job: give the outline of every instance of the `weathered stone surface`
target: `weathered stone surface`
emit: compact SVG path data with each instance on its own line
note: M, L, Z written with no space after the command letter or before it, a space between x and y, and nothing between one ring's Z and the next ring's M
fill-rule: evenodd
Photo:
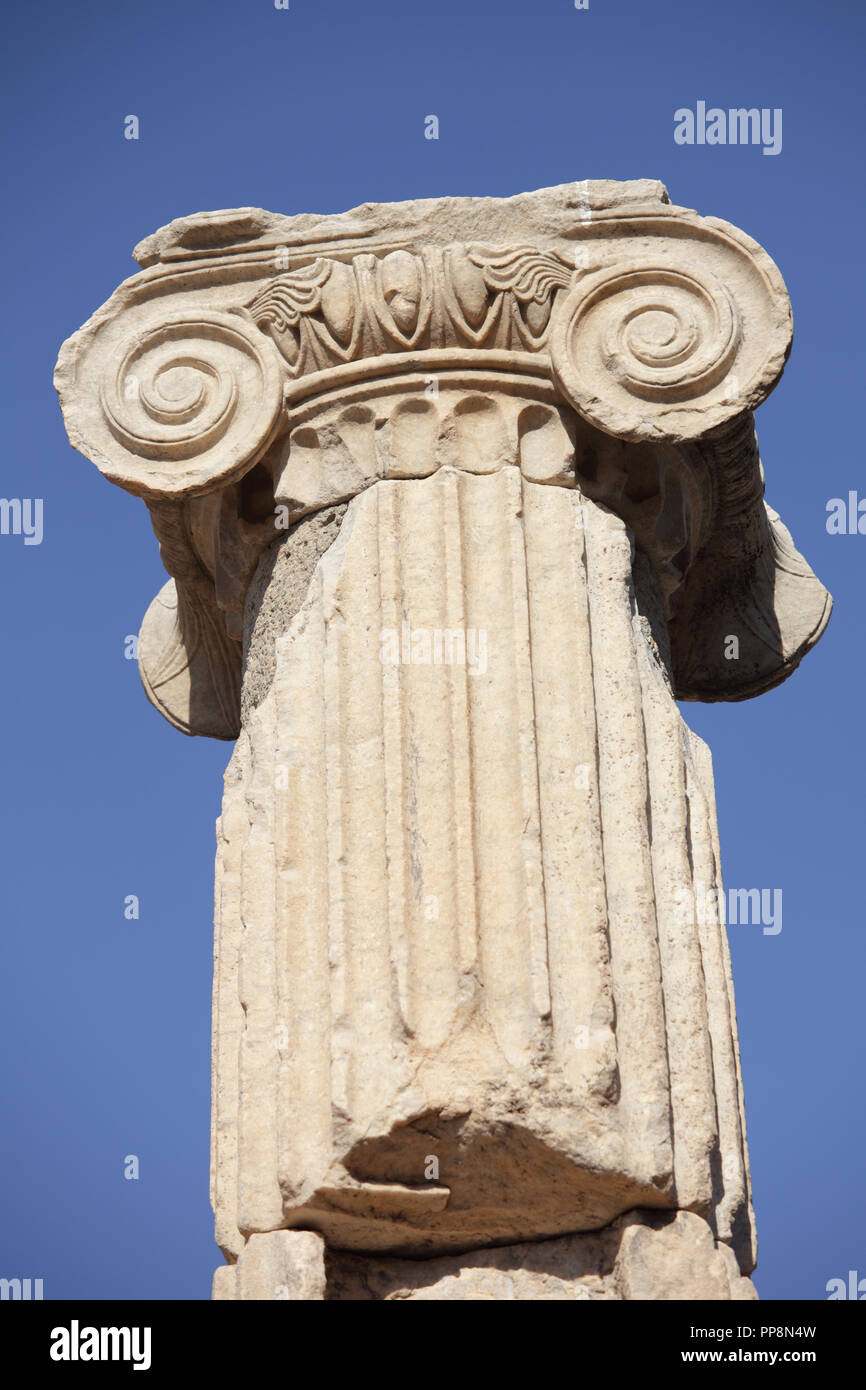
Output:
M765 501L752 413L778 381L790 344L790 306L778 271L761 248L731 225L673 206L659 183L577 183L507 199L441 199L290 219L249 208L179 219L136 249L142 267L62 350L56 376L70 437L112 480L147 500L170 580L144 617L139 664L148 697L177 729L238 741L227 771L216 859L212 1194L218 1242L230 1261L213 1284L216 1299L463 1298L747 1298L756 1251L710 753L682 722L675 699L743 699L786 679L826 626L831 600Z
M281 1231L251 1236L235 1264L218 1268L214 1280L215 1300L367 1301L621 1301L720 1301L757 1299L753 1282L741 1275L730 1247L715 1241L707 1223L691 1212L662 1213L633 1210L600 1231L419 1261L360 1255L337 1250L326 1251L324 1239L314 1233Z
M758 1297L751 1280L741 1275L730 1247L715 1242L706 1221L686 1211L670 1215L636 1212L627 1214L602 1231L424 1261L385 1259L331 1252L326 1261L328 1301L443 1301L466 1300L507 1301L609 1301L637 1299L651 1301L710 1301L753 1300Z
M627 1300L692 1300L697 1301L752 1300L758 1297L752 1281L741 1276L733 1252L725 1244L715 1242L707 1224L691 1213L680 1211L670 1224L653 1226L640 1222L624 1225L615 1264L614 1283L620 1298Z
M273 544L264 554L247 592L244 652L244 675L240 713L245 716L260 703L270 686L274 674L276 641L301 606L306 596L316 564L337 537L347 503L317 511L297 521L289 533L285 544Z
M632 545L623 521L576 490L529 483L507 465L487 475L445 466L425 480L383 481L352 500L338 538L318 564L303 604L277 642L274 683L247 721L229 774L221 870L241 887L223 915L229 977L217 992L239 993L244 1015L236 1105L226 1157L216 1128L216 1170L242 1233L286 1224L318 1228L338 1247L424 1253L599 1227L633 1206L685 1204L714 1218L750 1266L751 1230L724 928L717 918L696 924L709 885L719 888L708 757L682 723L639 614L632 584ZM724 1143L725 1177L713 1176ZM439 1178L424 1180L432 1158Z
M323 1301L326 1289L323 1239L311 1232L274 1231L267 1234L253 1235L242 1250L235 1264L221 1267L214 1275L213 1299L222 1301Z

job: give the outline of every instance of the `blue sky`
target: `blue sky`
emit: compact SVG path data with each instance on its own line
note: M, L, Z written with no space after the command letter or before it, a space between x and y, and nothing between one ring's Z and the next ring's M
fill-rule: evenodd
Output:
M691 6L669 0L592 0L586 12L563 0L404 3L295 0L282 12L269 0L154 0L143 7L93 1L7 8L2 104L9 146L6 171L3 496L44 498L43 544L0 536L6 673L2 685L2 1095L0 1276L43 1277L46 1298L206 1298L217 1262L207 1197L213 837L229 745L183 738L150 710L124 646L164 578L146 510L69 449L50 380L58 347L133 270L132 245L176 215L248 204L286 213L342 211L359 203L444 194L506 194L582 178L661 178L675 203L730 220L762 243L783 271L795 309L795 346L781 385L757 416L769 498L837 602L827 635L789 682L759 699L728 706L684 705L684 716L714 749L726 886L783 888L783 931L731 927L760 1255L756 1283L763 1298L823 1299L828 1279L866 1270L863 1187L862 1010L864 983L863 607L866 536L827 534L826 501L866 487L861 434L864 365L862 117L864 12L848 0L740 0ZM783 109L783 150L674 144L674 111L702 100L709 106ZM123 1180L124 1155L139 1155L140 1181ZM124 920L124 897L140 896L140 920ZM140 117L140 140L123 139L126 115ZM424 140L424 117L439 116L440 140Z

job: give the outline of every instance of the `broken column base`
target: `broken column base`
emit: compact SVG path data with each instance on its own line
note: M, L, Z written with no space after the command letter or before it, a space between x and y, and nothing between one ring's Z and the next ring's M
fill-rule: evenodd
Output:
M715 1240L707 1222L691 1212L662 1213L636 1210L625 1214L602 1230L424 1260L384 1258L326 1249L324 1239L315 1232L285 1230L251 1236L235 1264L221 1267L214 1276L214 1300L360 1301L417 1300L492 1300L496 1301L641 1300L724 1301L758 1299L752 1280L741 1275L733 1250Z

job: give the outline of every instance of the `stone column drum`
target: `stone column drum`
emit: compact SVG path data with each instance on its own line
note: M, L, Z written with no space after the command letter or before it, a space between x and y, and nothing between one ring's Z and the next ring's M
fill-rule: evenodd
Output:
M212 1200L225 1264L214 1277L215 1299L752 1299L755 1239L710 753L681 719L675 700L743 700L785 680L826 627L831 600L765 501L752 413L778 381L791 344L791 311L779 271L756 243L727 223L672 206L658 182L582 182L505 199L448 199L364 207L336 217L283 217L248 208L175 220L135 249L141 268L62 349L56 377L70 439L112 480L146 500L170 577L143 621L138 658L147 696L178 730L235 741L218 829L214 1005Z

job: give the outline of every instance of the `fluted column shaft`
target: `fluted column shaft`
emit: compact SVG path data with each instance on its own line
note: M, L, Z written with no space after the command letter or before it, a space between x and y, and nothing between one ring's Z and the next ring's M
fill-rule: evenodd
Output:
M679 717L664 660L653 577L621 518L572 487L532 482L514 463L490 468L489 430L468 470L448 463L429 477L381 480L353 498L296 611L272 619L261 639L274 645L272 681L248 713L228 774L220 837L215 1035L214 1200L221 1243L232 1256L249 1234L285 1226L317 1229L336 1247L416 1256L593 1229L636 1207L681 1208L702 1214L751 1268L751 1220L727 949L723 925L706 919L707 887L720 887L710 757ZM254 632L262 609L278 615L300 523L248 621Z

